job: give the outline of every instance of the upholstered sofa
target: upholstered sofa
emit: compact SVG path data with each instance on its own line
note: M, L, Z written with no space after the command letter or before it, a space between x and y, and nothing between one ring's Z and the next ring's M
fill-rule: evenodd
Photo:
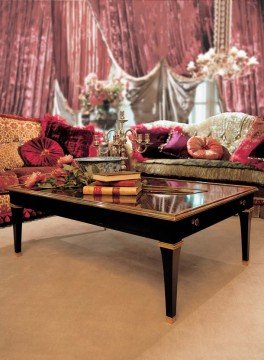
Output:
M37 119L32 119L9 115L2 115L0 118L0 226L4 226L12 222L12 217L8 192L7 187L17 185L22 181L25 176L30 174L35 171L45 172L49 172L54 168L49 166L43 167L26 167L18 152L18 149L21 145L23 143L40 136L42 130L40 121ZM32 219L43 215L39 212L37 213L31 209L24 209L24 220Z
M81 157L88 156L94 133L94 127L80 128L75 128L69 125L62 119L55 116L45 115L41 120L10 115L1 115L0 116L0 227L13 223L8 192L8 187L24 183L27 176L34 172L51 173L56 166L57 158L65 154L70 154L76 157ZM39 212L37 213L31 209L24 209L24 220L33 219L44 215ZM32 166L31 161L38 163ZM38 164L41 159L41 165ZM54 151L54 143L56 148Z
M162 120L147 124L144 124L144 131L150 132L150 137L155 128L167 129L180 128L188 137L197 136L210 136L218 140L225 150L225 155L223 159L219 160L213 160L186 158L167 158L160 152L156 158L147 158L139 157L137 153L132 154L132 167L136 170L146 175L165 177L169 177L218 182L251 185L256 186L259 190L255 196L255 215L264 217L264 172L252 165L229 161L230 157L244 140L251 129L256 117L241 113L234 113L224 113L211 117L204 121L196 125L190 124L185 124ZM139 132L142 131L142 127L136 125L135 129ZM148 152L145 153L141 154L147 156Z

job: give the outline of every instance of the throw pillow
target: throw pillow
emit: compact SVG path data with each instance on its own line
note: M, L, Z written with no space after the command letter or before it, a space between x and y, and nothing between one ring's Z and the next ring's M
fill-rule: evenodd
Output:
M239 146L234 152L230 158L230 161L253 165L261 170L264 168L263 161L256 159L253 157L260 158L262 157L255 154L263 154L264 132L264 121L262 117L257 117L253 122L251 129L248 132L245 139L241 142Z
M222 158L223 154L223 148L221 144L215 139L211 137L193 136L188 140L187 145L188 152L193 158L202 159L217 160Z
M61 147L57 142L51 139L43 137L38 137L27 142L21 146L20 150L20 154L26 165L31 166L50 166L55 165L60 157L64 155L63 149Z
M11 169L16 167L20 167L24 165L24 163L20 156L18 151L20 144L20 142L12 142L10 143L0 144L0 157L1 161L0 166L1 169L6 170Z
M160 146L160 149L161 153L174 158L187 158L189 154L188 155L187 146L187 142L189 138L189 137L183 134L182 132L178 131L174 131L172 132L171 132L166 143Z
M21 117L19 116L0 114L0 143L6 143L19 142L17 141L23 142L39 136L41 132L41 123L37 119Z
M76 128L70 125L61 122L57 122L53 120L48 120L45 127L45 137L49 138L56 141L62 148L65 154L71 154L74 158L83 157L89 157L89 148L93 140L94 132L94 126L89 126L82 128Z
M142 158L141 162L142 161L146 160L148 158L161 158L165 155L161 153L159 147L167 141L170 132L172 128L159 126L155 127L149 128L143 124L139 124L131 128L136 131L138 135L142 135L143 140L147 132L150 136L150 144L144 152L140 158ZM136 159L140 161L137 156L138 152L134 151L133 158L138 158Z

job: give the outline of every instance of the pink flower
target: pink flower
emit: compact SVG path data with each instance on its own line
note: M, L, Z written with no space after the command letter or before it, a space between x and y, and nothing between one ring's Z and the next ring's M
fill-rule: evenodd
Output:
M38 172L34 172L29 176L27 177L24 184L26 188L31 188L35 186L38 182L44 182L46 179L46 174L45 174Z
M63 165L67 164L71 165L69 164L72 164L73 160L73 156L71 155L66 155L64 156L59 158L57 162L57 164L61 167L63 167Z
M61 168L56 168L56 169L52 171L51 176L56 177L54 178L63 177L67 176L67 172Z

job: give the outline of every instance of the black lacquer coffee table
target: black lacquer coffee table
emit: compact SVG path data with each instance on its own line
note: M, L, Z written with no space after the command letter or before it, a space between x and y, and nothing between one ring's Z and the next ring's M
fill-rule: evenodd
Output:
M248 186L229 185L175 180L170 179L146 178L144 182L144 189L136 203L132 204L123 203L123 198L112 200L95 199L82 195L81 189L63 190L58 189L52 190L30 190L20 187L10 187L10 198L12 206L14 237L14 248L16 253L21 253L22 218L23 208L30 208L43 211L51 215L56 215L84 222L149 238L157 241L161 251L164 275L166 314L168 322L174 322L176 314L176 307L179 257L184 238L236 214L240 216L242 248L242 261L249 261L250 224L253 207L253 196L256 188Z

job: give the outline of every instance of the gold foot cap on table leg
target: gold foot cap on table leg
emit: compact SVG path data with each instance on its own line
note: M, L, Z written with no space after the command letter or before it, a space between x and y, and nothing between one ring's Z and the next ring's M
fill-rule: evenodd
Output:
M176 316L172 317L171 317L166 316L166 322L171 325L176 321Z
M244 266L248 266L249 265L249 261L244 261L243 259L242 263Z
M21 257L22 256L22 252L18 252L20 253L15 253L16 258L17 257Z

